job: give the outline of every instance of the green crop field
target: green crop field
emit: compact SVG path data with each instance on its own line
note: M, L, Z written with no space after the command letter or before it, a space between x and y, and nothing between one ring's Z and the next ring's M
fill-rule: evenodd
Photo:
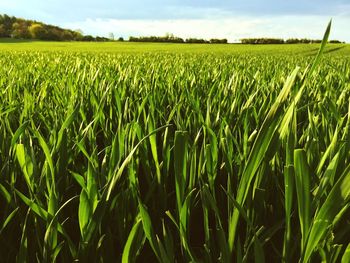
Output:
M51 52L56 51L74 52L95 53L123 54L128 53L150 53L154 52L161 53L197 54L210 53L218 55L220 54L233 55L266 55L309 56L315 56L319 48L319 44L295 44L273 45L253 45L231 44L193 44L155 43L118 42L57 42L5 39L0 39L0 51L26 51L31 52L38 51L42 52L47 51ZM325 50L325 54L329 54L350 57L350 44L330 44Z
M329 45L317 56L320 45L268 45L264 46L117 43L12 42L2 40L0 49L0 262L270 262L350 262L350 132L350 45Z

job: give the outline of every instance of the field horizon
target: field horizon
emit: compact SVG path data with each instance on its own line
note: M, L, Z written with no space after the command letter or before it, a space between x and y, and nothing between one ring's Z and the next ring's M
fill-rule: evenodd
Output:
M319 44L259 44L255 45L236 43L221 44L171 43L142 43L125 41L121 42L116 41L112 42L91 42L69 41L53 41L31 40L27 40L7 38L0 38L0 51L62 51L116 53L130 53L135 52L142 53L147 52L194 53L224 53L233 55L236 54L247 54L249 53L256 54L260 53L266 55L292 55L315 56L319 48ZM328 44L324 54L331 53L334 55L346 56L350 56L350 44Z

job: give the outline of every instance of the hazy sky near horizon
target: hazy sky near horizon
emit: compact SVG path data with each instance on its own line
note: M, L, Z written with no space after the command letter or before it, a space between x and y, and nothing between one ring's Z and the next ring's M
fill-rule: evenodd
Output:
M175 0L131 0L127 1L115 0L101 0L97 1L89 0L0 0L0 12L19 17L36 20L72 29L80 29L86 34L106 36L111 32L117 37L122 36L126 38L130 36L163 35L170 33L180 37L226 38L232 42L245 37L276 37L287 38L294 37L321 38L329 20L333 17L333 25L331 38L350 42L350 0L297 0L293 1L279 0L267 0L263 1L253 0L189 0L185 1Z

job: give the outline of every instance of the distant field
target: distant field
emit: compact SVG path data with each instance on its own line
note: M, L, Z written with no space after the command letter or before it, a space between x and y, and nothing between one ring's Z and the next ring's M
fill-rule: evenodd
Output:
M0 49L0 262L240 262L350 262L350 45L328 45L321 59L311 68L320 45L272 45L256 46L231 44L226 45L48 42L2 41Z
M319 45L317 44L299 44L267 45L253 45L231 44L198 44L146 43L112 42L100 43L102 42L58 42L36 41L30 41L7 39L0 39L0 51L12 50L15 51L61 51L88 52L128 53L137 52L160 52L183 53L214 53L237 54L244 54L249 53L253 54L274 55L314 55L317 53ZM326 52L333 55L350 56L350 44L332 44L327 47Z

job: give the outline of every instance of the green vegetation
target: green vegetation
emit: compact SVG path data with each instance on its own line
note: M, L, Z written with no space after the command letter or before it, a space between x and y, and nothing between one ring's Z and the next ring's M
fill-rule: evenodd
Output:
M129 39L130 42L140 42L169 43L181 43L210 44L226 44L228 43L227 39L212 39L208 40L195 38L189 38L185 40L182 38L177 37L172 34L167 34L166 36L162 37L153 36L147 37L132 37L132 35Z
M348 45L333 45L325 48L323 57L317 56L318 45L299 45L267 46L173 44L21 42L17 43L0 43L0 179L0 258L5 262L72 262L77 259L81 262L296 262L348 262L350 255L350 202L350 99L350 50Z
M242 44L308 44L321 43L322 41L323 40L307 39L305 38L301 39L295 38L291 38L286 40L277 38L245 38L240 40ZM342 42L338 40L330 40L329 43L336 44L341 44Z
M57 26L49 25L37 21L29 20L24 19L6 15L7 14L1 15L0 13L0 38L27 39L35 39L57 41L69 41L73 40L80 41L106 41L110 39L102 37L93 37L88 35L84 36L79 30L75 31L61 28Z

